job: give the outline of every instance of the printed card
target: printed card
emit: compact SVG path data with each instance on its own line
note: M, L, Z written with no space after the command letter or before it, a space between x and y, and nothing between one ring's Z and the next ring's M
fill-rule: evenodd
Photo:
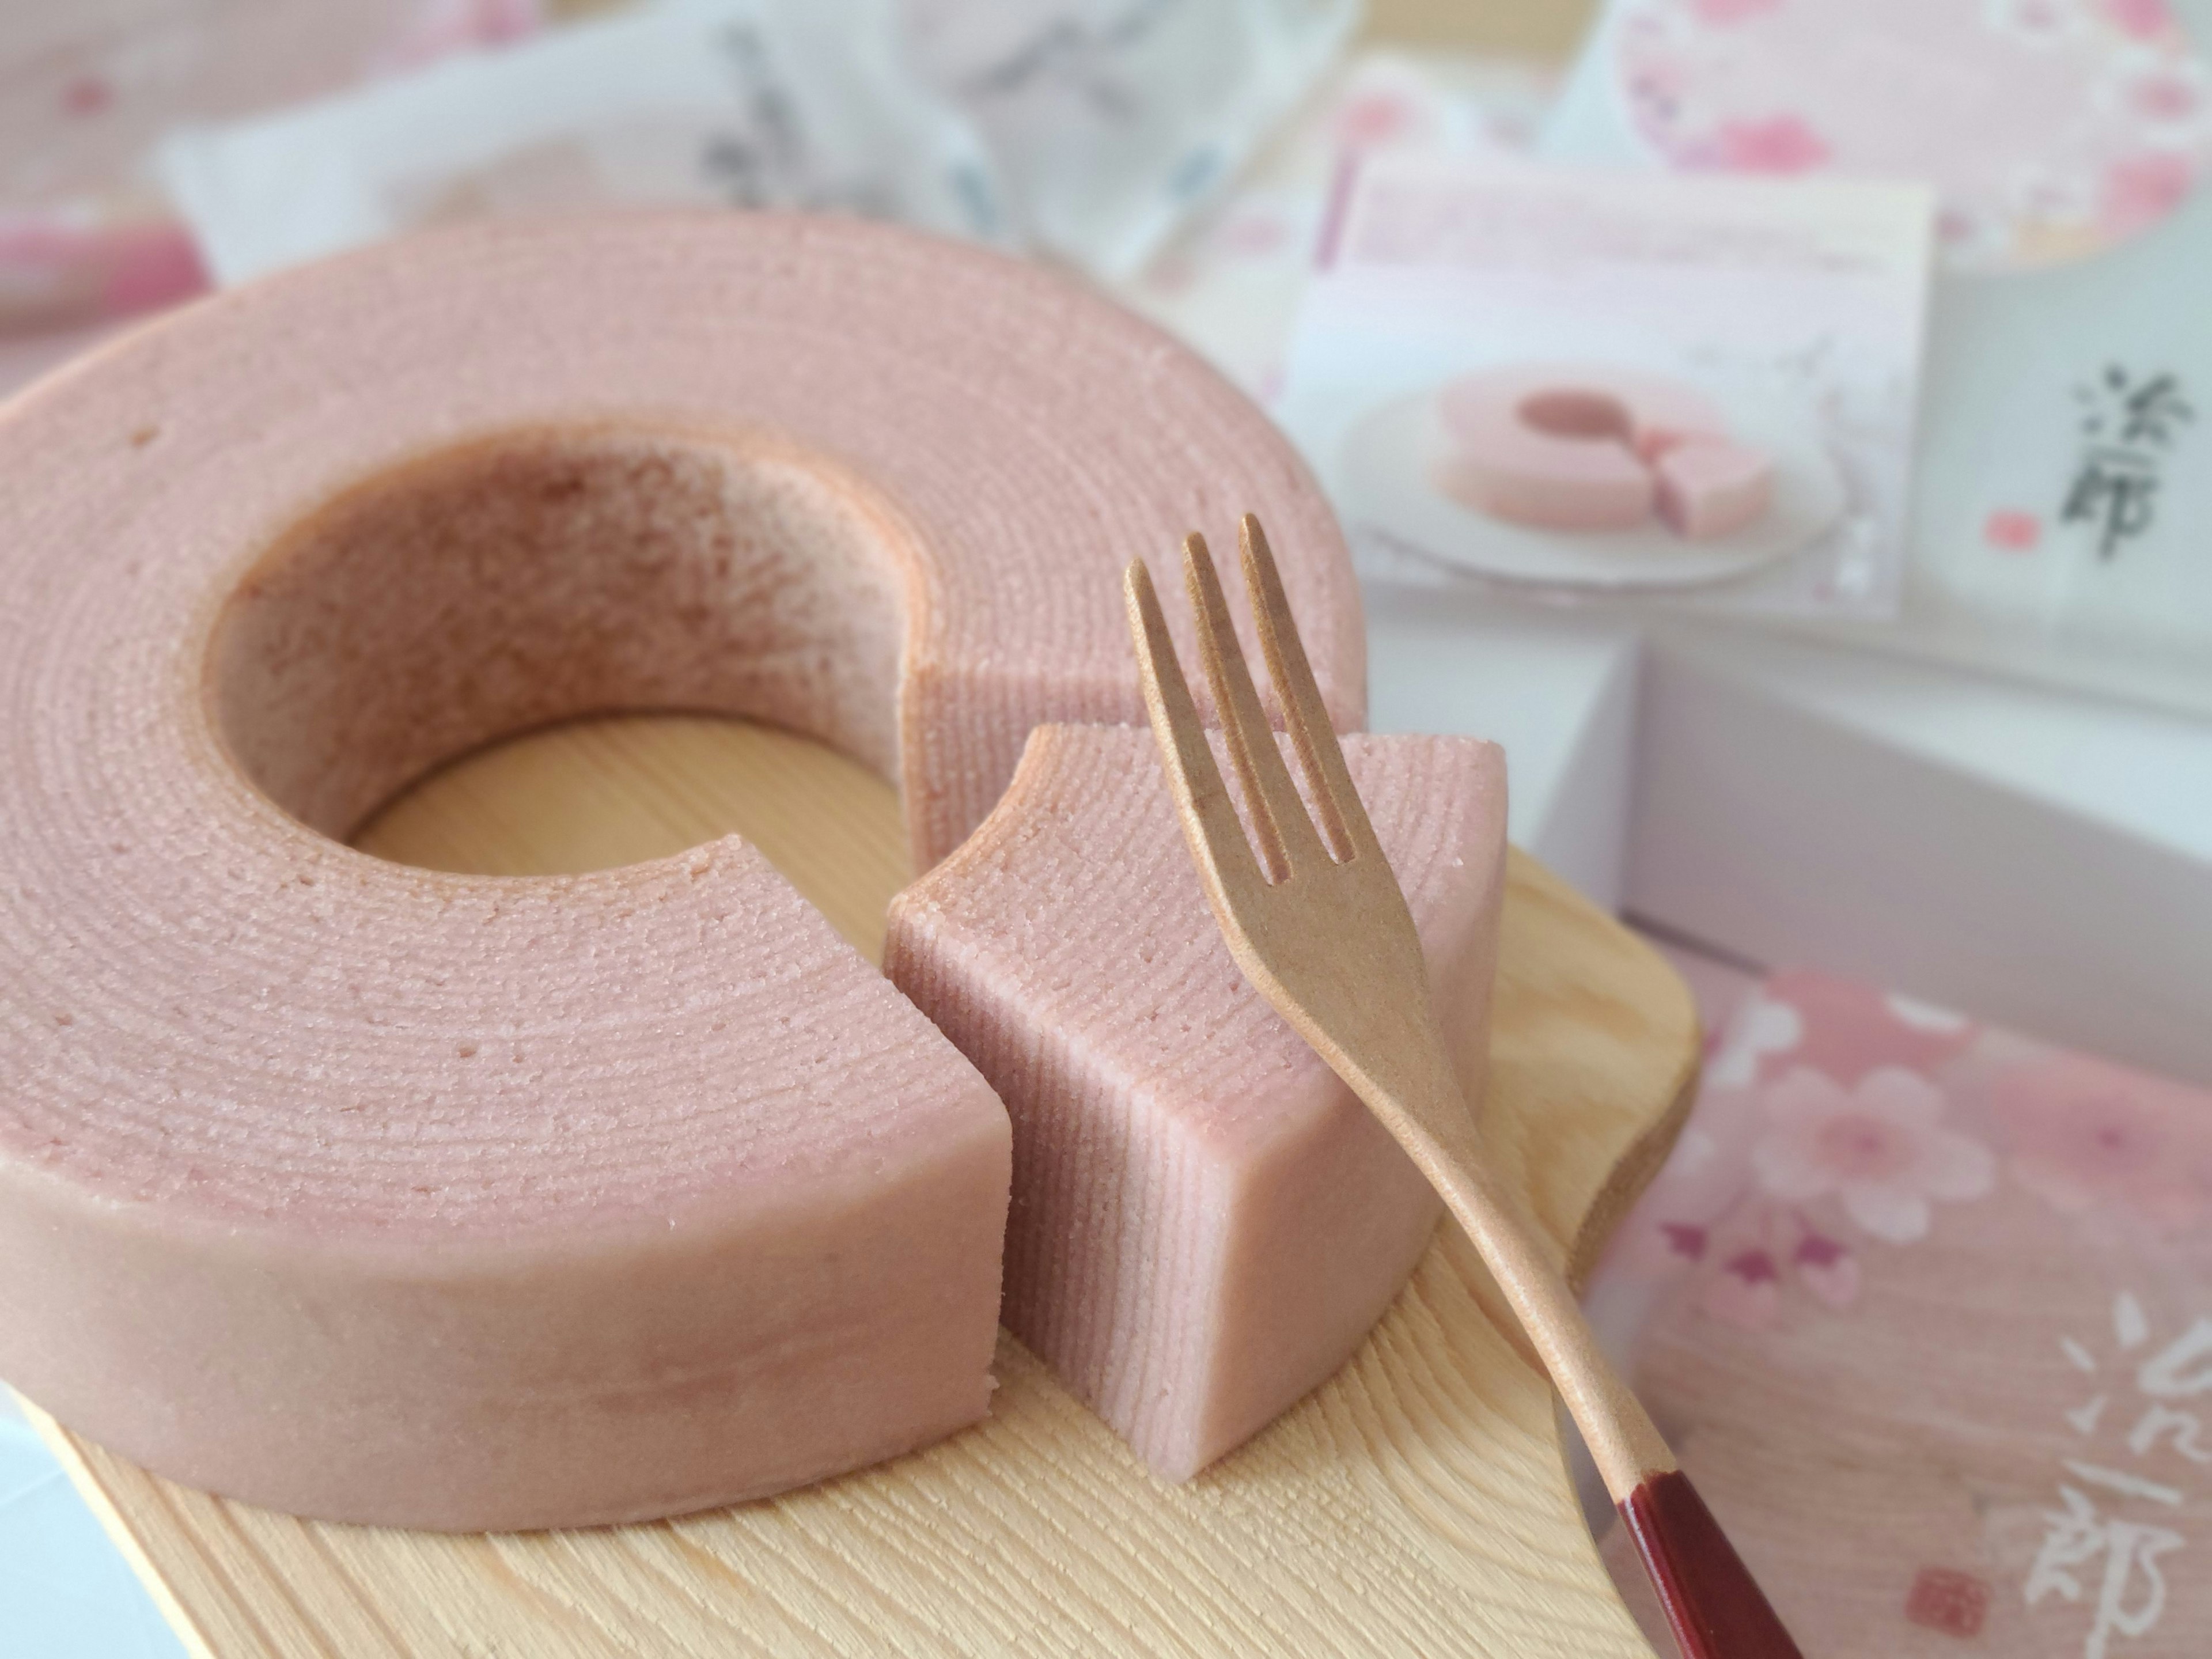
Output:
M1366 575L1419 584L1474 580L1552 597L1638 596L1739 612L1881 617L1897 609L1931 242L1931 198L1917 185L1664 176L1540 166L1508 158L1384 154L1358 163L1343 179L1293 341L1279 413L1330 488Z
M1613 1235L1585 1296L1593 1322L1811 1659L1986 1655L2011 1659L2179 1659L2212 1652L2212 1097L2201 1089L2047 1044L1865 983L1794 969L1768 978L1746 1000L1708 1057L1699 1099L1668 1161ZM1664 1650L1658 1611L1623 1529L1601 1544L1626 1601Z

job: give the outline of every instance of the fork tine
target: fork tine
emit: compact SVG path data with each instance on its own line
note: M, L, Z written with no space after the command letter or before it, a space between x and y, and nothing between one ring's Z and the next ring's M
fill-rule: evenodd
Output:
M1237 637L1213 563L1202 536L1194 533L1185 542L1185 576L1199 623L1202 661L1222 722L1227 748L1250 810L1261 860L1272 882L1287 878L1297 867L1328 856L1282 757Z
M1314 796L1323 834L1339 860L1379 854L1379 843L1343 760L1341 749L1305 653L1263 529L1256 517L1247 513L1240 523L1242 563L1271 678L1285 710L1288 729Z
M1209 896L1218 906L1265 881L1217 764L1180 665L1146 564L1139 558L1125 572L1125 599L1150 720L1179 808L1179 814L1202 873L1218 890Z

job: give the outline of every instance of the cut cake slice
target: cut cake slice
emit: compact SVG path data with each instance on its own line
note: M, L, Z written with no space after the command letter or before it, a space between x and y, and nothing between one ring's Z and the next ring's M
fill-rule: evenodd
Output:
M1380 1125L1243 978L1216 929L1191 863L1150 732L1140 727L1044 726L1032 733L1007 795L965 845L893 902L885 969L998 1090L1014 1123L1013 1187L1005 1276L1004 1322L1163 1477L1182 1480L1246 1439L1339 1368L1389 1305L1426 1246L1440 1209L1425 1181ZM1480 1101L1504 875L1505 791L1502 753L1492 744L1461 738L1346 736L1347 764L1413 908L1470 1102Z

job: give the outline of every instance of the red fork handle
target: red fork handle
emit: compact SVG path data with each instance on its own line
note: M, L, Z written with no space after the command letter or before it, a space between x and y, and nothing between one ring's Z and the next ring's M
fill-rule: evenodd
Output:
M1619 1506L1685 1659L1802 1659L1802 1653L1686 1476L1677 1469L1647 1477Z

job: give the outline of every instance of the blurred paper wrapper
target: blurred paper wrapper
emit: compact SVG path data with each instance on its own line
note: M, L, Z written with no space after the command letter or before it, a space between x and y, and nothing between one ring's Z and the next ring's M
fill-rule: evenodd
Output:
M189 229L179 221L150 172L149 155L162 134L181 120L223 120L277 104L326 94L371 76L405 72L450 52L519 40L540 27L538 0L71 0L71 3L0 7L0 334L71 328L168 304L204 289L209 280Z
M1217 198L1334 64L1361 14L1358 0L655 0L562 28L504 52L467 55L307 106L175 133L160 151L159 175L191 224L215 278L228 283L415 226L479 214L571 210L604 203L695 203L853 210L1001 246L1035 247L1109 281L1133 275L1199 209Z
M1217 198L1338 59L1362 15L1361 0L907 0L906 25L913 60L922 75L966 111L995 154L1024 232L1035 243L1107 281L1131 277L1200 206Z
M159 150L159 173L193 228L214 276L225 284L413 228L489 214L574 210L611 203L794 207L859 212L992 242L1012 235L988 159L963 118L902 69L896 12L887 0L667 0L663 3L568 27L501 52L452 57L417 73L268 118L176 132Z

